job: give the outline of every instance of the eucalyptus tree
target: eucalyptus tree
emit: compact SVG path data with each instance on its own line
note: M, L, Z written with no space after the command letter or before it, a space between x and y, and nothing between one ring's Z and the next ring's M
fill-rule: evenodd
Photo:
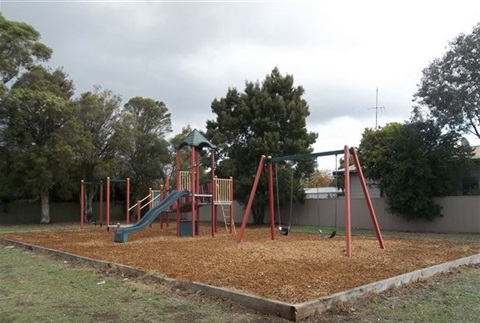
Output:
M414 111L418 119L433 119L439 124L453 130L474 135L480 139L480 23L475 26L470 34L461 34L452 41L443 57L434 59L427 68L423 69L423 75L414 98L417 104Z
M65 72L59 69L52 71L38 66L21 75L3 100L0 118L4 143L8 147L6 156L8 172L8 179L14 194L41 198L41 223L50 223L50 192L56 187L67 187L71 181L71 170L76 167L75 162L75 151L79 144L79 139L74 114L74 106L70 100L73 93L73 83L68 77ZM64 190L65 195L69 194L68 190Z
M121 108L121 97L108 89L104 89L98 85L91 91L82 93L79 98L75 100L76 108L76 118L81 134L83 150L79 151L77 158L79 166L79 177L93 184L87 186L86 193L86 202L85 215L87 219L91 219L93 214L92 204L94 197L98 191L98 181L106 177L115 174L117 166L115 156L116 152L112 140L114 133L115 126L119 121L119 115Z
M0 11L0 114L5 115L4 101L9 91L8 83L22 73L35 66L35 63L46 61L51 57L52 50L44 44L40 42L40 34L31 26L23 22L19 22L7 20ZM0 199L9 197L12 189L7 175L9 171L9 165L6 158L0 159ZM7 146L4 137L6 120L0 120L0 155L7 156L9 147Z
M12 80L24 71L29 69L40 62L49 60L53 51L44 44L40 42L40 33L31 26L23 22L9 21L0 13L0 73L1 81L5 84Z
M165 103L148 98L138 97L134 97L127 102L119 115L119 122L114 125L115 134L112 138L116 153L116 159L120 168L120 173L131 178L132 182L132 188L137 198L148 193L148 188L158 185L161 179L165 178L165 166L170 164L171 160L171 154L166 136L171 131L171 116Z

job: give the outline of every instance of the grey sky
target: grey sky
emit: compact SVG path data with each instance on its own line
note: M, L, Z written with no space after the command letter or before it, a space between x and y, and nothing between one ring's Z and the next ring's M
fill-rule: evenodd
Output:
M188 125L204 130L207 119L214 118L209 107L213 99L223 97L231 86L243 91L245 81L262 80L277 65L283 74L293 74L296 85L304 86L311 113L307 121L309 130L319 132L319 138L314 150L322 151L358 145L363 128L375 126L375 97L375 90L379 87L379 105L386 109L379 112L379 123L407 120L410 116L412 96L421 77L421 71L435 58L444 54L447 43L460 33L468 33L480 20L480 1L312 1L271 2L121 1L18 1L0 0L0 9L7 19L27 22L41 33L43 41L55 51L49 65L54 68L62 66L74 81L78 94L92 89L96 84L120 94L125 101L134 96L142 96L164 101L171 112L175 132ZM327 161L324 167L332 168L331 162Z

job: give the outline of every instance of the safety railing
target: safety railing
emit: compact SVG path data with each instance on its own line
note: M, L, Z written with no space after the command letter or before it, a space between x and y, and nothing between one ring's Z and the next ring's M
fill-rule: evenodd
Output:
M233 200L233 178L231 177L227 179L224 179L215 177L214 180L215 191L214 196L214 204L231 204Z
M189 171L180 171L180 189L185 190L191 191L191 172Z

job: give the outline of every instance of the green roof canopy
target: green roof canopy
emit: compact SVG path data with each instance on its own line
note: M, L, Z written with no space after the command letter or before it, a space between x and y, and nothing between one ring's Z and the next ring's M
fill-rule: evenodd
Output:
M185 138L179 145L176 149L180 149L185 146L196 147L199 149L201 149L205 147L208 147L212 149L216 149L216 146L203 136L201 132L196 129L193 130L193 131L188 134Z

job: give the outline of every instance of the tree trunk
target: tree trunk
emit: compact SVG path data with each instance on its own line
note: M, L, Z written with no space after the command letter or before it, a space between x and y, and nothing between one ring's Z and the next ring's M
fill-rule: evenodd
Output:
M86 204L85 213L86 218L89 223L92 221L93 217L93 200L95 196L96 192L96 189L94 188L90 189L92 190L87 190Z
M254 219L254 223L257 224L264 224L264 215L263 208L258 208L252 207L252 214Z
M49 192L50 191L46 190L41 193L41 219L40 223L45 224L51 223L50 222L50 217L49 210L50 212L49 205Z

